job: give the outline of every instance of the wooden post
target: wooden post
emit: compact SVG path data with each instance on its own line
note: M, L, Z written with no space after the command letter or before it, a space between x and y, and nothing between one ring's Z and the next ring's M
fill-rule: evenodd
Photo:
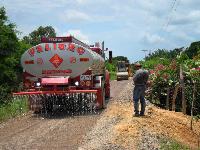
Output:
M175 111L175 103L178 92L179 86L178 82L175 87L175 88L172 101L172 111Z
M191 107L191 130L193 130L193 110L195 99L196 85L194 80L193 83L194 84L193 87L193 95Z
M198 134L198 148L200 148L200 134Z
M153 103L154 105L153 98L153 90L152 88L151 95L151 103Z
M182 110L183 114L186 114L186 105L185 94L185 90L184 79L183 74L182 65L180 65L180 84L182 96L181 95L182 99Z
M170 91L170 87L167 88L167 92L166 105L166 109L169 110L169 101Z

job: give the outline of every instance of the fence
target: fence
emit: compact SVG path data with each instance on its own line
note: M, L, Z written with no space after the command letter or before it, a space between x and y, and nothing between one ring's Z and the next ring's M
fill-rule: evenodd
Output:
M192 80L188 79L184 79L184 81L182 84L181 82L175 83L170 86L163 82L152 86L149 90L149 94L147 96L147 100L148 98L151 102L152 103L162 108L168 109L169 110L176 111L180 112L181 111L185 114L197 116L200 115L200 82L193 82Z

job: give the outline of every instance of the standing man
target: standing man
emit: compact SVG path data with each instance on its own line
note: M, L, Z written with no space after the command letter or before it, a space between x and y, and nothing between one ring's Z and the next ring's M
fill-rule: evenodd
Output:
M144 116L146 104L145 99L145 94L146 86L149 76L149 74L147 70L140 69L142 68L142 65L138 63L136 63L135 66L136 72L133 78L134 84L135 85L133 93L134 107L135 116ZM139 99L141 104L141 109L139 113Z

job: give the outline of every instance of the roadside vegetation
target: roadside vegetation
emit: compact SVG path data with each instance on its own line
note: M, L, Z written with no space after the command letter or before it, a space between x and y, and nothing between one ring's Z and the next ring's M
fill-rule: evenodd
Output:
M190 131L196 134L198 143L200 135L198 131L199 131L199 127L196 125L199 123L200 115L200 42L192 42L189 47L185 48L182 47L171 50L161 49L156 50L152 53L147 56L143 61L140 61L144 68L148 69L150 73L150 85L147 91L147 99L152 103L164 109L177 112L181 112L186 115L190 115L189 119L187 122ZM175 141L174 136L170 139L163 140L161 143L161 149L166 150L170 149L177 150L181 149L186 150L191 149ZM198 147L199 149L199 143Z
M165 139L161 140L160 146L161 145L160 149L163 150L187 150L191 149L187 146L183 145L176 141L174 140Z
M21 56L24 52L26 50L31 47L31 46L39 43L42 36L56 36L55 30L50 26L44 27L40 26L40 27L21 39L18 38L17 35L22 34L17 29L15 24L11 22L6 14L6 11L4 7L0 7L0 71L1 69L0 78L0 121L16 116L23 113L27 111L27 100L19 100L13 99L12 94L12 92L19 91L22 89L22 68L20 64L20 60Z
M0 122L1 122L10 118L12 118L16 116L21 115L24 113L28 112L28 110L27 99L22 99L24 100L18 99L19 100L14 99L16 100L11 101L0 106Z
M155 51L147 56L144 61L141 61L144 67L150 71L151 87L148 92L148 99L153 103L163 108L174 111L181 111L185 114L190 115L194 118L199 118L200 114L200 42L194 42L187 48L177 48L173 50L169 51L170 50L160 49Z

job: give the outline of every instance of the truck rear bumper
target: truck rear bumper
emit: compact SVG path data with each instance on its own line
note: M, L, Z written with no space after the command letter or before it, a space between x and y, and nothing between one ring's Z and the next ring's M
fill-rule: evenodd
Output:
M47 94L59 94L57 95L61 94L62 96L62 94L73 93L97 93L98 90L70 90L66 91L35 91L21 92L13 93L14 96L21 95L39 95L42 94L40 95Z

